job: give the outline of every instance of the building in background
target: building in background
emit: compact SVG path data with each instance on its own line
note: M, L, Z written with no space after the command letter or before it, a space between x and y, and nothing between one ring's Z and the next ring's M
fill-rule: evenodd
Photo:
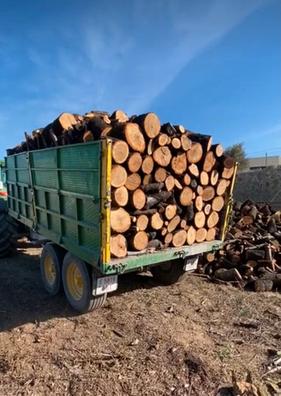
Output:
M263 156L265 157L261 157L247 158L247 164L246 168L244 168L242 172L248 171L251 170L255 170L264 169L268 167L272 167L277 168L275 167L281 166L281 156Z

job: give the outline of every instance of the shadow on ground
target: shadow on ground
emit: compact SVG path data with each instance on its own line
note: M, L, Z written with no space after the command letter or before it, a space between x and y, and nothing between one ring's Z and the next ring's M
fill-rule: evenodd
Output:
M4 259L0 259L0 332L6 331L22 325L26 323L34 323L46 321L53 318L64 317L72 317L77 315L68 304L63 293L54 297L50 296L44 289L41 280L39 263L40 249L30 249L26 245L25 248L19 249L17 254L12 257ZM137 289L151 288L157 286L153 281L152 277L139 274L132 273L119 277L119 288L114 294L115 296ZM110 294L107 299L110 301Z

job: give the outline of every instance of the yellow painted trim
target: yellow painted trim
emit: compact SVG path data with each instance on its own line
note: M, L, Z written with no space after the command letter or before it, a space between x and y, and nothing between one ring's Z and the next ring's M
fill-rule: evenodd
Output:
M101 183L102 205L102 263L106 264L110 262L110 221L111 199L111 178L112 156L112 142L109 138L102 141L102 172Z
M238 166L238 162L236 162L235 165L231 183L228 195L228 200L224 218L224 220L221 235L221 240L224 240L226 235L229 222L232 211L233 203L233 192L236 179Z

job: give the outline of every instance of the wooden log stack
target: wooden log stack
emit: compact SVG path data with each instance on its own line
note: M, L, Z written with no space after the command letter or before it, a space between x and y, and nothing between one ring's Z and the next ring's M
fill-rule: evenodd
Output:
M236 202L234 206L232 224L227 235L223 248L215 254L209 253L205 255L205 259L201 269L213 279L220 282L231 282L238 285L243 288L248 288L257 291L267 291L281 289L281 211L274 212L268 204L256 204L249 200L243 203Z
M25 133L25 142L8 151L8 155L25 151L108 138L112 139L112 162L111 181L112 199L111 222L111 257L124 257L132 251L142 252L147 250L175 247L214 240L217 236L222 223L226 198L232 179L235 164L233 159L225 156L221 144L212 144L212 137L189 131L181 125L161 124L155 112L130 117L120 109L111 114L99 111L94 111L81 115L63 113L52 123L45 127L34 131L30 134Z

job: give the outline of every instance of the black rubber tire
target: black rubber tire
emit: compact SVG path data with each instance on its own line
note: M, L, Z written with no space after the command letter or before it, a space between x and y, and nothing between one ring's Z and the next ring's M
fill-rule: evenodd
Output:
M168 261L156 266L151 267L150 270L155 280L159 283L165 285L170 285L180 281L185 277L186 273L183 268L184 264L184 260L182 259L178 259L174 260Z
M17 231L17 225L14 219L8 214L7 205L6 201L0 198L0 258L6 257L13 254L15 251L15 242L13 238Z
M50 295L54 296L58 294L62 291L62 278L61 274L63 259L66 251L59 246L53 243L46 243L43 248L40 259L40 264L41 278L45 289ZM54 265L55 273L55 279L51 283L46 274L45 262L48 257L52 259Z
M67 253L65 256L63 261L62 274L63 287L67 300L73 309L81 313L85 313L100 308L104 304L106 300L107 294L103 294L99 296L92 296L92 272L90 267L83 261L76 257L70 253ZM83 289L81 298L74 298L74 297L69 288L67 277L67 273L71 265L74 265L78 270L83 281Z

